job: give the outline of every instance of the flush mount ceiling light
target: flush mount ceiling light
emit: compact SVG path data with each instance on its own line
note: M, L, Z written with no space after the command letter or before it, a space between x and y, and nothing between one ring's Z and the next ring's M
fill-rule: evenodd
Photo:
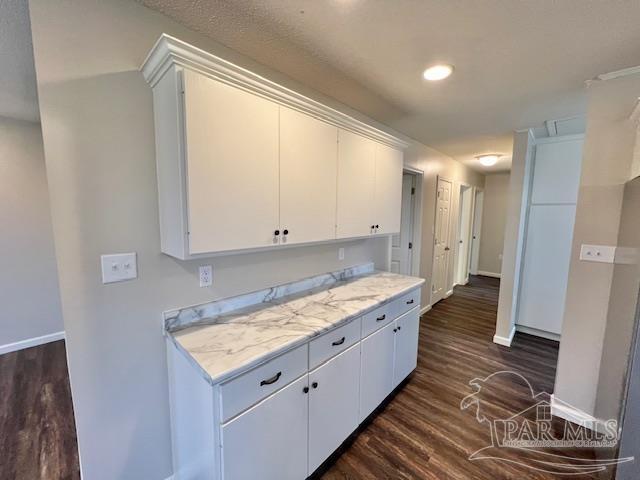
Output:
M489 154L491 155L482 155L477 157L477 158L482 165L487 167L492 166L496 164L499 158L499 155L493 154Z
M430 67L425 70L423 74L424 79L431 81L437 81L445 79L451 75L454 69L453 65L445 64L438 64Z

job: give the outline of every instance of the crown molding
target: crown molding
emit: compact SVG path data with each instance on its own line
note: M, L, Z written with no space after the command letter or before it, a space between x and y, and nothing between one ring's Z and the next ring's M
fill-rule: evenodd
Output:
M312 116L342 128L396 148L406 149L410 144L401 139L369 125L341 112L293 91L239 66L166 34L162 34L151 50L140 68L145 80L153 87L166 72L174 66L190 69L216 80L255 94Z

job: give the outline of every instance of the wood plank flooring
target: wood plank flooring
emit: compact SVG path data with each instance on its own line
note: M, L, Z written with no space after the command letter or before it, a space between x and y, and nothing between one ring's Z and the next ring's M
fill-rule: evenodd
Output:
M80 479L75 427L68 376L64 341L60 341L6 354L0 356L0 480L29 480Z
M486 277L472 277L469 285L456 287L454 295L438 304L421 319L418 368L408 382L376 417L364 429L321 478L325 480L438 479L482 480L567 478L553 474L538 472L516 464L494 460L468 460L471 453L492 444L488 425L477 423L475 408L460 410L461 400L475 391L468 383L475 378L483 378L502 370L516 371L525 376L536 391L553 392L558 346L556 342L518 333L510 349L492 343L495 327L499 280ZM530 405L528 391L518 377L507 375L492 384L491 392L483 392L482 413L491 418L507 418L510 412L515 413ZM571 451L577 457L594 459L593 450ZM609 478L609 471L598 476L578 475L569 478ZM564 426L562 420L554 419L554 431ZM508 458L521 462L522 455L510 454Z

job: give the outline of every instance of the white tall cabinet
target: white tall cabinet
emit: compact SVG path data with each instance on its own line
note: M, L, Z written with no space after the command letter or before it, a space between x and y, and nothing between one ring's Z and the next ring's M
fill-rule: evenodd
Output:
M398 233L400 229L403 149L408 144L397 138L174 38L163 35L153 48L141 69L153 90L161 243L162 252L180 259L230 252L237 252L360 237Z

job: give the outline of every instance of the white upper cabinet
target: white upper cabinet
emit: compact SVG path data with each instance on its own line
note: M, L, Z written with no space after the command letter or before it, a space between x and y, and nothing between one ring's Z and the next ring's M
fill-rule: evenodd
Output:
M402 149L408 145L397 138L215 56L163 34L147 57L141 69L153 92L161 245L162 252L183 260L220 253L244 251L399 232L402 173Z
M184 76L184 94L189 236L189 252L194 254L261 247L272 245L279 224L278 137L278 105L255 95L216 81L185 69Z
M304 114L285 107L280 107L280 222L282 242L289 244L322 241L335 238L337 154L337 142L338 128Z
M375 207L374 216L377 234L390 234L400 232L400 218L402 194L403 155L401 151L381 144L376 144L375 157Z
M369 139L348 131L340 129L338 147L338 184L337 207L337 228L336 232L338 238L360 237L375 233L374 193L375 189L375 155L376 143Z

